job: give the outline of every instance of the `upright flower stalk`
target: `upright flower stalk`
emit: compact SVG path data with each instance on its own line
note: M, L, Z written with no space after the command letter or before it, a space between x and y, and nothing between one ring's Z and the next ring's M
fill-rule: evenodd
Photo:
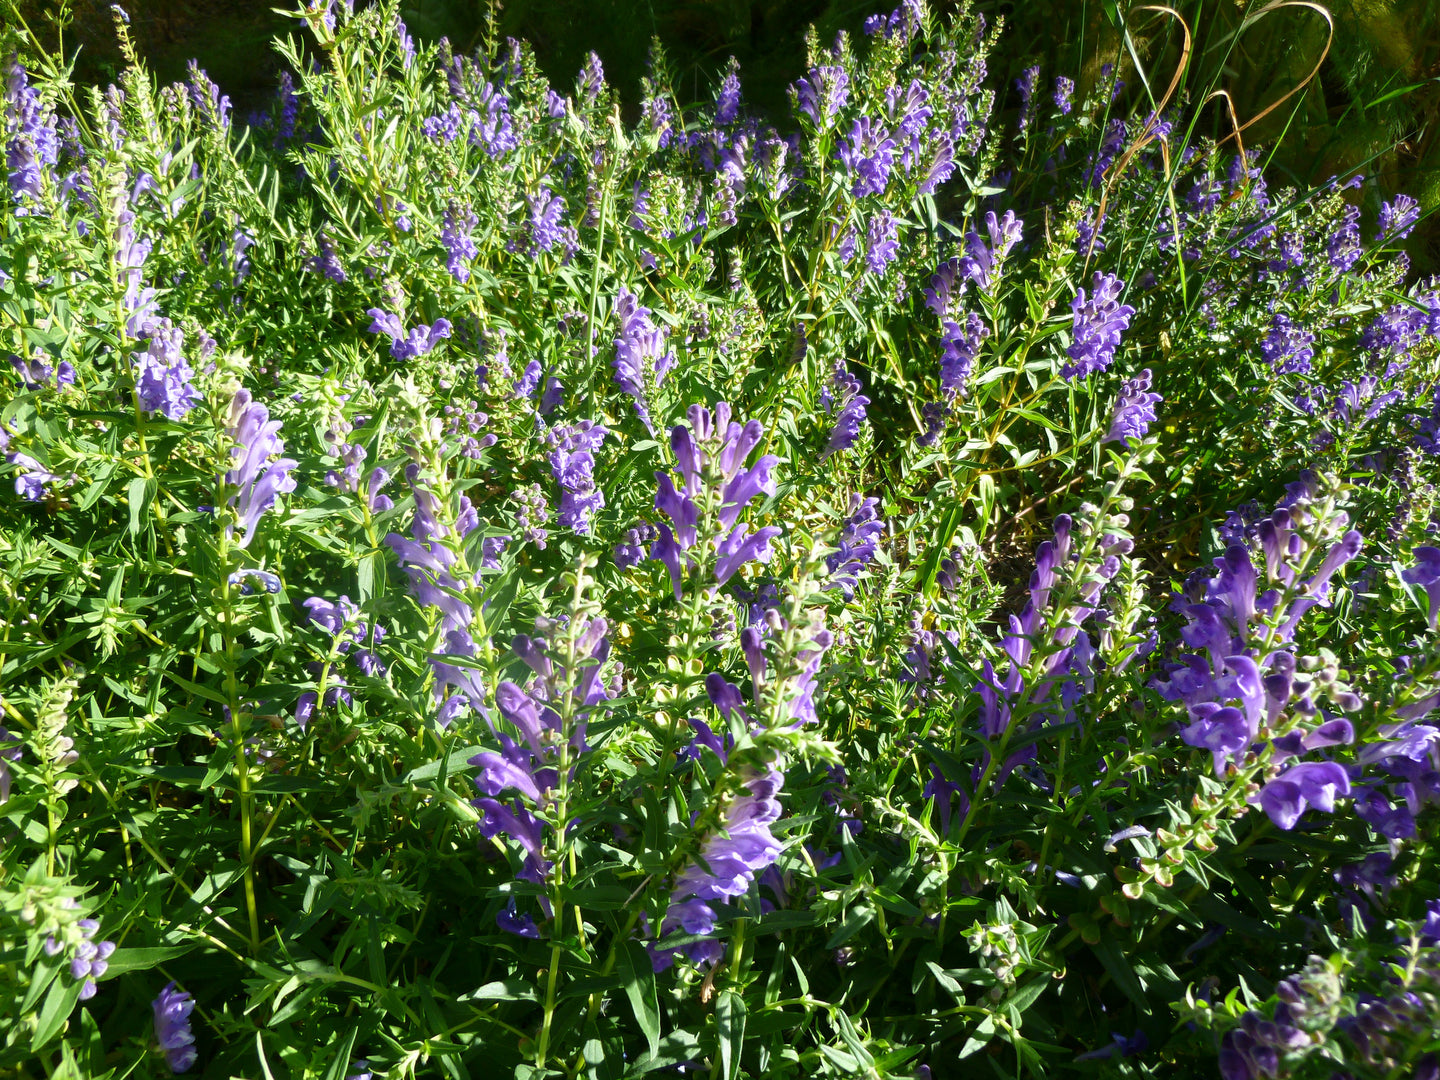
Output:
M280 422L270 420L268 409L242 388L235 393L228 410L223 436L230 467L217 481L217 506L229 507L231 518L224 523L217 536L219 563L227 578L219 588L221 649L221 661L240 807L241 857L252 953L260 949L259 922L254 876L252 822L253 804L249 759L246 749L248 721L239 686L236 603L244 575L232 574L231 561L235 552L243 552L253 540L263 514L273 507L279 495L295 490L296 482L291 473L298 463L284 456L284 442L279 438ZM242 532L238 542L234 539L237 525Z
M475 782L482 794L472 802L481 815L480 834L493 839L503 832L519 845L523 853L518 877L545 887L541 908L550 922L551 957L545 981L544 1018L535 1049L535 1063L542 1068L548 1057L558 993L565 927L564 882L576 872L575 851L568 835L572 822L572 788L578 763L588 748L584 735L590 714L611 696L600 676L609 651L607 622L599 616L599 604L590 597L592 561L583 557L565 579L570 595L563 619L536 621L536 636L517 636L512 648L534 673L525 685L502 680L493 698L504 725L489 724L500 749L483 751L470 760L480 770ZM523 937L540 937L540 930L531 913L518 911L513 900L496 918L500 928ZM577 906L575 932L583 937L583 919ZM509 792L509 806L496 798Z

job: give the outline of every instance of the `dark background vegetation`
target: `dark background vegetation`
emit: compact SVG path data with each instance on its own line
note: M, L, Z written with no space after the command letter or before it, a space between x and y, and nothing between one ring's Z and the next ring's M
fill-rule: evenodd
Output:
M1242 29L1245 18L1265 6L1258 0L1174 0L1194 35L1187 90L1224 86L1241 124L1305 81L1323 54L1319 72L1296 98L1244 133L1247 146L1283 141L1272 165L1300 187L1356 171L1378 176L1382 194L1405 189L1429 211L1440 205L1440 4L1432 0L1329 0L1335 31L1328 49L1326 20L1301 2L1279 6ZM599 52L610 80L634 110L652 38L658 37L667 51L682 101L704 99L730 55L740 62L746 102L782 125L789 115L786 87L802 70L805 30L812 23L827 44L842 29L857 34L864 17L891 0L512 0L493 9L501 34L530 40L546 73L561 90L571 86L588 50ZM1074 75L1084 89L1105 61L1118 61L1133 99L1143 107L1148 93L1159 97L1181 57L1181 35L1175 20L1137 10L1128 17L1129 43L1116 28L1127 5L1109 0L978 0L978 9L1007 20L1009 46L994 57L992 76L1007 89L1025 65L1041 62L1047 84L1057 72ZM231 96L242 116L272 93L279 66L270 39L296 29L293 21L272 12L279 0L129 0L132 30L143 55L162 79L179 79L193 56ZM121 63L105 0L71 0L64 36L68 53L78 46L77 80L103 84L113 79ZM425 41L445 36L465 51L477 45L492 7L483 0L421 0L401 6L410 31ZM15 3L28 23L56 42L57 0L0 0ZM1418 269L1432 271L1440 262L1434 217L1418 230L1411 250ZM1233 126L1223 100L1214 99L1201 116L1207 133L1223 138ZM1001 109L1015 109L1013 90L1006 90Z

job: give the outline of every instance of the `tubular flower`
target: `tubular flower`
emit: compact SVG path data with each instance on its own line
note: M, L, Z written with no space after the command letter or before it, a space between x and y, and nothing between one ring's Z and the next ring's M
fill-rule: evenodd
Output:
M590 516L605 506L605 499L594 480L594 453L609 433L607 428L589 421L582 421L576 425L551 431L546 440L552 448L548 458L552 473L561 488L562 494L558 517L561 527L574 529L578 534L587 535L590 531Z
M469 760L480 771L473 781L482 794L471 803L483 814L479 832L488 839L503 833L518 842L524 854L518 878L544 885L552 864L544 857L544 823L538 813L550 807L550 793L559 780L556 762L562 742L579 755L588 749L584 736L588 714L610 696L598 675L609 653L606 620L596 617L574 628L573 652L579 665L572 672L554 658L557 632L571 633L573 629L537 619L535 637L517 636L512 649L535 673L525 686L506 680L495 688L494 702L507 727L504 731L490 723L500 749L480 752ZM535 937L539 934L532 915L517 913L513 903L496 917L499 927L520 936ZM574 726L567 739L562 718L568 697ZM552 913L548 901L540 899L547 918ZM499 800L509 792L512 799L507 805Z
M293 459L282 457L285 443L279 438L280 422L270 420L268 409L263 405L253 401L249 392L242 388L236 394L230 406L226 434L231 444L231 468L223 477L224 485L237 490L230 497L228 504L236 509L243 535L237 546L242 550L248 546L264 512L273 506L278 496L296 490L296 480L289 474L299 464Z
M679 874L661 930L661 937L679 930L692 935L709 935L718 921L711 903L727 901L747 894L756 877L774 864L782 849L769 826L781 816L782 808L777 796L784 781L779 771L770 765L763 770L751 769L742 774L741 794L734 796L726 806L721 827L703 840L699 858ZM693 963L714 964L723 954L723 945L713 941L701 941L682 947ZM654 971L664 971L673 965L677 951L651 945L650 949Z
M708 538L716 556L713 568L713 584L724 584L746 561L768 561L770 540L781 533L778 527L764 527L750 535L748 524L738 520L747 505L758 495L775 493L771 472L779 458L765 454L747 469L744 462L763 437L763 428L758 421L732 422L730 406L722 400L713 413L698 404L688 410L689 425L676 425L671 432L671 447L678 464L679 486L672 475L657 472L658 490L654 506L671 520L659 524L660 537L651 548L650 557L666 564L677 600L681 597L682 563L696 564L696 545Z
M894 163L896 144L890 133L877 121L867 116L856 120L847 141L843 141L838 151L839 159L848 171L854 175L852 194L858 198L868 194L882 194L886 188Z
M811 69L806 78L799 80L792 85L793 100L797 111L806 116L819 128L828 128L849 97L849 77L844 68L837 65L821 65Z
M940 384L947 401L953 402L956 397L964 397L982 343L989 335L989 329L977 314L971 312L966 318L964 327L953 321L945 320L941 338L943 347L940 364Z
M1087 296L1085 289L1079 289L1072 303L1073 318L1072 343L1066 352L1072 362L1062 367L1061 374L1067 380L1074 380L1108 368L1135 311L1130 305L1121 305L1118 298L1125 284L1117 276L1098 272L1094 274L1092 295Z
M1017 219L1012 211L1007 211L999 221L992 210L986 215L986 226L990 241L988 246L974 230L968 231L965 238L967 253L959 259L959 270L966 279L974 281L983 292L990 293L999 280L999 269L1006 256L1022 236L1023 222Z
M194 372L182 354L184 332L165 319L151 326L147 352L132 354L135 364L136 391L141 408L152 417L158 413L171 420L180 420L202 400L192 382Z
M1146 437L1149 427L1156 420L1155 405L1164 399L1157 393L1149 392L1151 384L1151 371L1145 368L1138 376L1125 382L1117 399L1110 428L1102 443L1119 442L1126 451L1133 449L1132 442L1142 441Z
M821 398L821 403L827 414L835 416L835 425L827 447L821 456L822 460L834 453L852 447L866 418L866 408L870 403L870 399L860 393L861 385L858 379L849 373L842 360L837 366Z
M443 318L437 319L433 326L417 325L407 333L397 316L378 308L370 308L365 313L373 318L368 332L383 333L391 339L390 352L395 359L403 361L428 354L440 340L451 336L452 327L450 322Z
M654 431L647 400L649 390L659 386L665 375L675 364L674 350L667 350L666 333L652 322L650 309L640 305L637 296L622 288L615 309L619 330L615 341L616 357L612 363L618 385L634 399L636 411L648 431L653 435Z
M183 1073L193 1067L198 1057L189 1019L195 1004L189 993L176 989L176 983L172 980L153 1001L154 1027L156 1039L173 1074Z

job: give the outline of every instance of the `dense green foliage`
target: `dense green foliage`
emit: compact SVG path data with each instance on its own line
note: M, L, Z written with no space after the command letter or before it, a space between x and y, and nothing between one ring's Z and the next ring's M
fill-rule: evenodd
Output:
M0 231L0 999L0 1068L19 1075L588 1076L1214 1075L1433 1075L1440 875L1434 863L1440 756L1434 465L1440 450L1440 295L1401 251L1424 207L1348 174L1297 184L1273 140L1237 146L1207 104L1240 37L1186 38L1188 26L1136 8L1132 63L1067 82L1001 70L1006 28L968 8L943 16L911 2L835 39L813 35L781 129L748 113L733 65L710 100L687 106L657 45L631 123L592 55L566 97L551 87L528 48L490 29L472 52L414 44L395 8L328 3L294 11L280 94L246 124L200 70L174 86L152 82L116 16L126 64L115 88L77 92L64 60L17 32L5 110L10 209ZM1190 56L1172 92L1133 64Z

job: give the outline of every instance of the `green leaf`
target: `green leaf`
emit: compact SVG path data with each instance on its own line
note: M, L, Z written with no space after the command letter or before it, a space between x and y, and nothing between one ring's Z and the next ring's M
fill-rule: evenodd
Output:
M31 1053L37 1052L45 1046L60 1032L78 1001L84 981L56 980L51 986L40 1011L31 1042Z
M534 986L525 980L518 977L512 977L504 980L487 983L473 991L461 995L457 1000L462 1001L505 1000L538 1001L538 994Z
M653 965L646 949L639 941L631 940L626 942L624 950L619 954L620 974L625 986L625 991L638 1025L646 1038L649 1050L652 1055L658 1054L661 1020Z
M127 499L129 510L128 534L133 537L138 535L142 515L150 506L156 493L156 482L153 478L137 477L131 481L127 488Z
M484 746L474 745L453 752L444 759L439 759L417 767L405 775L402 782L415 784L436 779L440 775L442 764L448 774L468 763L469 759L484 750Z
M107 977L127 972L148 970L192 951L199 945L197 941L189 944L173 946L155 946L118 949L110 956Z
M720 993L716 1006L716 1020L723 1076L727 1080L735 1080L739 1075L741 1054L745 1032L746 1008L743 998L735 991L726 989Z
M1146 996L1144 988L1126 957L1113 937L1106 937L1090 947L1100 960L1114 981L1141 1013L1148 1015L1151 1011L1151 1006Z

